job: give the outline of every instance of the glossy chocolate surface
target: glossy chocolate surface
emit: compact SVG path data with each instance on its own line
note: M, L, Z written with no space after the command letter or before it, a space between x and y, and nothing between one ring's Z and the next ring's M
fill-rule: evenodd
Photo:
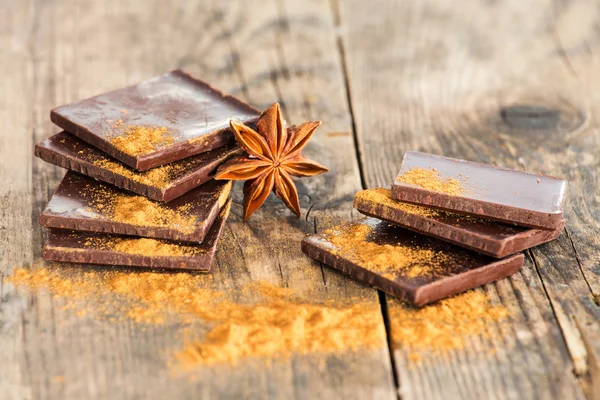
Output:
M195 79L181 71L173 71L128 87L55 108L51 112L51 119L55 124L131 167L141 171L185 158L220 147L234 140L229 128L229 121L233 119L243 122L254 122L260 114L258 110L232 96L225 94L206 83ZM132 126L163 127L172 133L173 142L144 154L134 155L127 154L115 147L110 141L116 136L123 133L113 128L116 121L123 127Z
M205 238L204 242L200 244L181 244L195 249L198 254L190 255L153 255L131 254L105 248L96 243L116 238L115 235L54 229L49 230L43 249L43 258L50 261L121 266L132 266L165 269L181 269L186 270L209 271L214 258L215 251L228 215L231 199L222 210ZM127 238L133 240L149 240L141 238ZM165 243L178 243L165 241Z
M562 224L563 205L565 197L567 182L561 179L512 170L424 153L414 152L406 152L400 172L392 187L393 197L398 200L410 203L432 207L464 214L477 216L528 227L555 229ZM465 193L456 196L425 189L418 186L401 182L397 179L410 170L415 168L435 169L443 179L455 178L465 186Z
M63 167L149 198L153 200L167 202L172 200L211 179L217 167L232 156L242 152L236 145L230 145L178 161L168 165L142 172L137 171L109 157L99 150L65 132L61 132L36 145L35 150L36 156L50 163ZM160 169L166 171L166 178L163 183L157 184L147 179L157 173ZM112 169L106 166L107 162L118 167Z
M357 260L331 241L325 233L308 236L302 240L302 249L308 256L345 273L360 281L374 286L389 294L411 302L419 306L486 284L511 275L522 268L524 257L521 253L500 260L466 250L439 240L424 236L385 222L371 218L366 218L356 223L370 227L370 234L366 240L381 247L382 252L393 253L398 248L398 258L404 257L406 253L400 249L406 247L413 249L440 252L445 255L437 265L430 265L424 261L419 266L434 268L432 272L415 276L408 273L404 275L400 272L384 273L378 270L379 261L370 259L364 262ZM360 252L363 248L359 247L352 250ZM344 226L332 230L345 229Z
M507 256L554 239L559 236L565 224L564 219L559 227L553 230L526 228L478 218L436 210L400 202L393 199L389 188L380 188L361 191L356 194L354 201L354 207L363 214L402 226L415 232L430 236L485 254L498 258Z
M161 210L177 212L185 222L185 226L178 226L176 222L166 226L139 223L142 216L132 216L131 211L144 212L144 210L127 210L132 219L115 221L108 204L118 197L125 201L141 197L123 191L111 186L72 172L67 172L40 218L40 224L45 227L97 232L201 243L229 196L232 182L211 180L169 203L164 204L143 199L143 204L152 212L152 203Z

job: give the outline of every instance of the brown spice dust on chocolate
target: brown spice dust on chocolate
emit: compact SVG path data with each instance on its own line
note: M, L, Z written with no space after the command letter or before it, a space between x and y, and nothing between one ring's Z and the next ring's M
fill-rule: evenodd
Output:
M112 125L112 132L109 134L114 137L109 141L119 150L126 154L133 156L150 153L162 147L173 143L174 141L172 132L165 127L130 125L124 125L122 120L117 120Z
M188 214L191 207L189 204L183 205L175 209L169 208L158 202L146 198L146 197L108 191L102 187L98 187L91 185L86 185L86 189L93 197L93 202L91 207L93 211L101 212L109 217L112 221L140 226L157 227L170 227L183 233L188 234L194 232L197 227L196 217Z
M394 279L398 275L412 278L424 275L434 275L438 273L444 273L437 266L446 261L448 257L445 253L431 249L412 246L384 244L380 244L374 241L372 237L373 229L366 224L354 223L324 231L326 238L334 247L332 253L341 255L350 261L359 265L364 268L390 279Z
M444 178L439 171L434 168L430 169L418 168L412 168L399 176L398 176L396 180L403 183L418 186L424 189L455 196L463 195L466 191L465 184L454 177Z
M395 200L392 197L391 189L387 188L378 188L370 190L364 190L357 193L355 197L374 203L382 204L382 205L399 209L408 213L427 217L444 215L443 211L433 209L410 204Z

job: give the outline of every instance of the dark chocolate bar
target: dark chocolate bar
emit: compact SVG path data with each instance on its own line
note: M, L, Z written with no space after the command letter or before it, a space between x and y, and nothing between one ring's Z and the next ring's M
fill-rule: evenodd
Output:
M410 203L444 210L467 215L471 215L527 227L547 229L557 229L563 222L563 206L566 189L566 180L502 168L434 155L416 152L407 152L404 157L401 170L392 187L392 192L394 199Z
M95 233L53 229L49 230L43 249L43 258L50 261L92 264L130 266L170 269L179 269L203 271L210 271L216 248L231 205L230 199L220 213L202 244L187 244L169 241L145 238L138 238Z
M72 172L67 172L40 218L40 223L43 227L126 235L200 243L203 239L228 198L231 190L231 182L212 180L198 187L169 203L164 204L122 191L112 186Z
M453 245L409 231L389 223L371 218L366 218L360 221L336 227L322 233L305 237L302 242L302 249L308 256L343 272L358 280L374 286L389 294L403 299L420 306L497 280L513 274L523 266L524 254L518 254L499 260L463 249Z
M488 255L498 258L504 257L552 240L559 236L565 224L564 219L559 227L553 230L526 228L438 210L401 202L394 200L389 187L359 191L354 197L354 207L363 214L402 226L415 232L430 236Z
M251 106L200 81L180 71L174 71L134 85L56 108L51 111L51 120L57 125L127 165L141 171L179 160L220 147L233 141L233 135L229 130L229 121L233 119L249 124L257 120L260 112Z
M233 144L142 172L137 171L107 156L102 152L66 132L61 132L36 145L35 152L36 156L48 162L77 172L158 201L168 202L211 179L217 167L231 157L241 152L240 148Z

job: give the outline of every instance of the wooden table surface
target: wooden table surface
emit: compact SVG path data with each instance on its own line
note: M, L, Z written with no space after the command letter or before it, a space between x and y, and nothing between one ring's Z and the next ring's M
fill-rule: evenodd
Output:
M0 399L191 398L237 398L568 399L600 398L600 123L600 4L595 0L476 0L470 1L416 0L267 0L153 1L0 0ZM482 288L494 304L503 304L511 313L508 332L499 341L475 336L466 349L428 357L415 366L401 347L328 356L297 356L273 366L206 367L195 381L170 375L162 354L179 344L172 339L177 326L159 326L143 333L135 323L76 318L61 308L44 291L24 293L5 280L14 268L40 262L43 233L36 221L65 171L33 157L33 144L59 131L48 119L52 107L140 81L179 67L262 109L278 100L288 121L323 120L305 155L331 167L330 173L298 181L303 217L296 220L275 196L245 224L241 221L240 186L236 190L235 204L214 267L214 279L232 290L255 280L265 280L325 299L361 295L375 302L389 302L375 291L305 258L298 245L303 236L359 216L351 207L355 191L392 183L406 150L418 150L568 178L567 227L557 240L526 252L524 269L512 277ZM389 318L383 306L382 326Z

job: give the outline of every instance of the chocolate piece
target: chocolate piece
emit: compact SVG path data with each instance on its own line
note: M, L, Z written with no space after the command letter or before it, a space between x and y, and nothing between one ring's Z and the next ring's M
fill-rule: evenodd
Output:
M472 215L523 226L536 228L557 229L563 222L563 205L566 188L566 181L557 178L501 168L455 159L417 152L407 152L404 157L401 170L392 187L393 196L396 200L440 209L468 215Z
M555 230L525 228L458 214L451 213L401 202L393 199L389 188L380 188L361 191L357 193L354 200L354 207L363 214L393 223L422 234L438 238L465 248L498 258L504 257L552 240L559 236L565 224L565 219Z
M366 218L360 221L336 227L323 233L305 237L302 242L302 250L310 257L348 274L358 280L374 286L389 294L411 302L419 306L456 294L511 275L521 268L524 258L523 253L499 260L469 251L438 240L426 237L376 219Z
M69 134L62 132L47 139L35 146L35 155L43 160L111 184L157 201L167 202L210 180L217 167L229 158L242 152L236 145L230 145L143 172L138 172L107 156L102 152Z
M43 248L43 258L52 261L92 264L134 266L155 268L209 271L214 257L216 247L231 206L231 199L222 209L202 244L183 244L176 242L144 238L135 238L96 233L80 232L65 230L50 229Z
M206 83L195 79L180 71L173 71L135 85L55 108L51 112L51 119L55 124L131 167L141 171L185 158L220 147L232 141L233 136L229 129L229 120L234 119L245 123L255 121L260 114L258 110L232 96L225 94Z
M140 196L127 193L111 186L72 172L67 172L40 218L40 224L45 227L126 235L200 243L228 198L231 190L231 182L211 180L167 204L159 203Z

